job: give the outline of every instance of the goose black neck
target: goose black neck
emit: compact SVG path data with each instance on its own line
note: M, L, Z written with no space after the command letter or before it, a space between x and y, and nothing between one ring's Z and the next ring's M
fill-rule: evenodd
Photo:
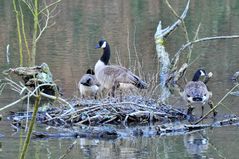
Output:
M200 75L201 77L201 73L202 72L199 71L195 72L195 73L193 77L192 81L199 81Z
M103 54L100 59L105 65L107 65L109 61L110 57L110 47L108 43L107 43L105 48L103 50Z

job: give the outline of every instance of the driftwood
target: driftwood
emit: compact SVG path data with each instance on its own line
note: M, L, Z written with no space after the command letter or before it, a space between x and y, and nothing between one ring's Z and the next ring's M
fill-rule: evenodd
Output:
M187 4L184 11L181 16L173 25L169 26L164 29L162 29L161 21L159 22L155 35L154 35L156 47L157 55L159 59L160 65L160 78L161 94L159 98L159 101L163 103L165 103L165 100L170 96L170 92L167 86L166 86L169 76L171 64L170 62L169 55L166 51L164 45L164 38L166 37L178 27L182 22L184 18L185 18L189 8L190 0L188 0Z
M56 85L54 83L52 74L49 67L46 63L42 63L40 66L28 67L23 67L11 68L7 70L4 70L3 73L4 75L9 76L13 74L17 75L17 76L21 77L24 82L24 85L30 88L35 88L39 85L43 85L40 88L41 91L45 93L51 95L56 95L54 94L58 93L58 89Z
M58 101L61 103L64 103L73 110L73 107L67 101L60 97L59 89L57 85L54 83L52 75L48 66L45 62L43 64L39 66L29 67L23 67L11 68L2 72L6 76L10 76L10 78L6 77L4 79L0 79L0 96L6 86L9 86L11 90L19 94L19 99L7 105L1 107L0 110L1 111L13 106L22 101L26 99L27 99L28 103L27 104L27 108L29 108L29 102L30 98L36 97L39 95L46 98L46 99L50 99ZM18 76L21 77L24 82L24 84L20 81L15 82L11 77L13 74Z

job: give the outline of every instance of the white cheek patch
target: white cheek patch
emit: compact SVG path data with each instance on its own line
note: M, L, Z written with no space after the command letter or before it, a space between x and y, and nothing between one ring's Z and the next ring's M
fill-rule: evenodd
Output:
M187 97L187 101L191 103L194 103L195 101L194 102L192 97Z
M101 47L101 48L105 48L106 46L106 41L104 41L104 42Z
M204 72L201 70L200 69L201 76L206 76Z
M203 96L203 100L204 102L208 100L210 98L207 96Z

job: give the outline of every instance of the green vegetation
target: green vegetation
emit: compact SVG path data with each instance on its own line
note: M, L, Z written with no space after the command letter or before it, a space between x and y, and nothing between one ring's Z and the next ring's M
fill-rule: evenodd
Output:
M33 66L35 65L37 50L37 43L47 28L51 27L55 23L51 23L51 19L55 17L54 15L53 15L58 3L62 1L61 0L57 0L54 2L49 3L45 0L44 1L34 0L13 0L13 7L16 14L17 31L18 35L19 59L20 59L19 64L21 66L26 65L26 64L23 63L24 59L24 54L23 45L26 45L25 46L27 54L27 66ZM26 21L25 22L24 16L25 14L30 15L33 20L34 21L29 23L33 25L33 30L31 30L27 33L25 29L25 25ZM31 48L29 48L29 41L26 39L30 39L31 43ZM23 11L22 7L26 7L27 9ZM24 44L23 43L24 40Z

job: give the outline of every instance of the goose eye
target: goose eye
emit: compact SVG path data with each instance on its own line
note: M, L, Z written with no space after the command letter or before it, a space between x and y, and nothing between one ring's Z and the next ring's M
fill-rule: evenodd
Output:
M189 97L191 96L187 94L187 97Z
M206 94L203 95L206 96Z

